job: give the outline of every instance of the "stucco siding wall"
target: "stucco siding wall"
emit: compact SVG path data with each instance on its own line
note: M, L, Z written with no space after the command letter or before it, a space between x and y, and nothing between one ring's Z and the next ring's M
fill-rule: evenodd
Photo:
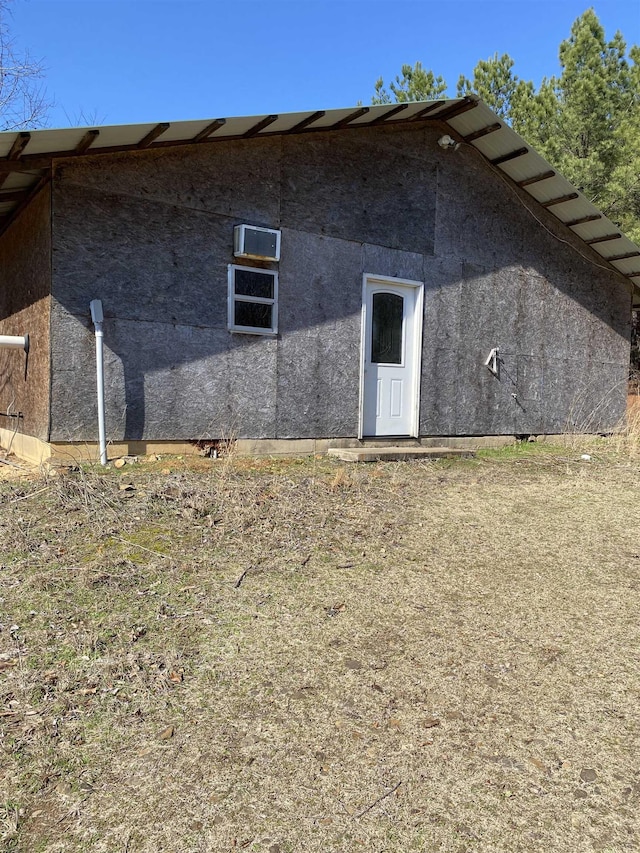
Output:
M0 416L0 428L28 434L42 440L48 440L49 418L49 375L50 367L49 342L50 285L50 188L45 187L0 238L0 335L30 335L30 351L27 359L23 350L0 347L0 409L5 415ZM22 412L23 418L7 418L5 414Z
M289 438L355 436L358 430L362 279L364 273L424 281L425 295L420 432L425 435L499 434L557 432L597 411L590 428L610 429L624 410L623 385L628 364L629 288L621 278L595 266L552 235L556 226L543 210L532 216L527 203L465 145L457 152L441 151L436 142L441 130L424 124L207 144L187 148L88 158L59 164L54 181L52 348L52 441L95 440L96 403L90 299L102 298L105 314L107 436L111 439L177 439L210 437ZM227 332L227 265L233 262L233 225L243 222L282 229L282 253L279 270L279 335L274 339ZM499 381L482 364L493 346L499 346L502 362Z

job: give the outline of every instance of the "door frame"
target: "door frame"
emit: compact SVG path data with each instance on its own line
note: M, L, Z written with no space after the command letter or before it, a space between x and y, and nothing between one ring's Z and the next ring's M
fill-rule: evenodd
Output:
M368 324L369 319L368 306L368 290L370 286L389 286L391 290L414 290L414 312L413 321L414 325L413 346L413 351L405 353L407 360L411 358L415 367L412 386L413 400L410 432L409 437L419 438L419 428L420 385L422 361L423 309L424 295L424 282L375 274L363 273L361 321L360 367L359 382L359 409L358 440L364 437L363 427L364 423L365 367Z

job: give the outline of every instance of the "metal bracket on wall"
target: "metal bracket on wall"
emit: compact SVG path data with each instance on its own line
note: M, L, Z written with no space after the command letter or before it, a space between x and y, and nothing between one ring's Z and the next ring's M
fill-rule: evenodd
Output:
M498 356L499 352L499 347L494 347L490 352L488 357L485 362L485 365L493 375L497 378L499 378L500 368L500 361Z

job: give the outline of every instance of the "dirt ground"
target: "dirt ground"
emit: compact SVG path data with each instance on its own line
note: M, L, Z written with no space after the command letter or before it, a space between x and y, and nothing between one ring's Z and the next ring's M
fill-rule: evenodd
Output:
M204 853L245 850L273 853L443 851L619 853L640 848L639 675L640 532L638 518L639 461L602 446L550 450L529 445L467 461L350 466L324 459L281 462L201 459L195 467L179 460L0 481L0 849L48 853Z
M6 456L0 450L0 480L17 480L39 475L41 471L33 466L19 460L14 455Z

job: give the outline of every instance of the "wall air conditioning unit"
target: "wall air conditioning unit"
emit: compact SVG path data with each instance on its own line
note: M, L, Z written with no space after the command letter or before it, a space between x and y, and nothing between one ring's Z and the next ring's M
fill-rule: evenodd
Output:
M234 227L234 256L241 258L251 258L269 261L280 261L280 253L281 232L278 230L242 224Z

